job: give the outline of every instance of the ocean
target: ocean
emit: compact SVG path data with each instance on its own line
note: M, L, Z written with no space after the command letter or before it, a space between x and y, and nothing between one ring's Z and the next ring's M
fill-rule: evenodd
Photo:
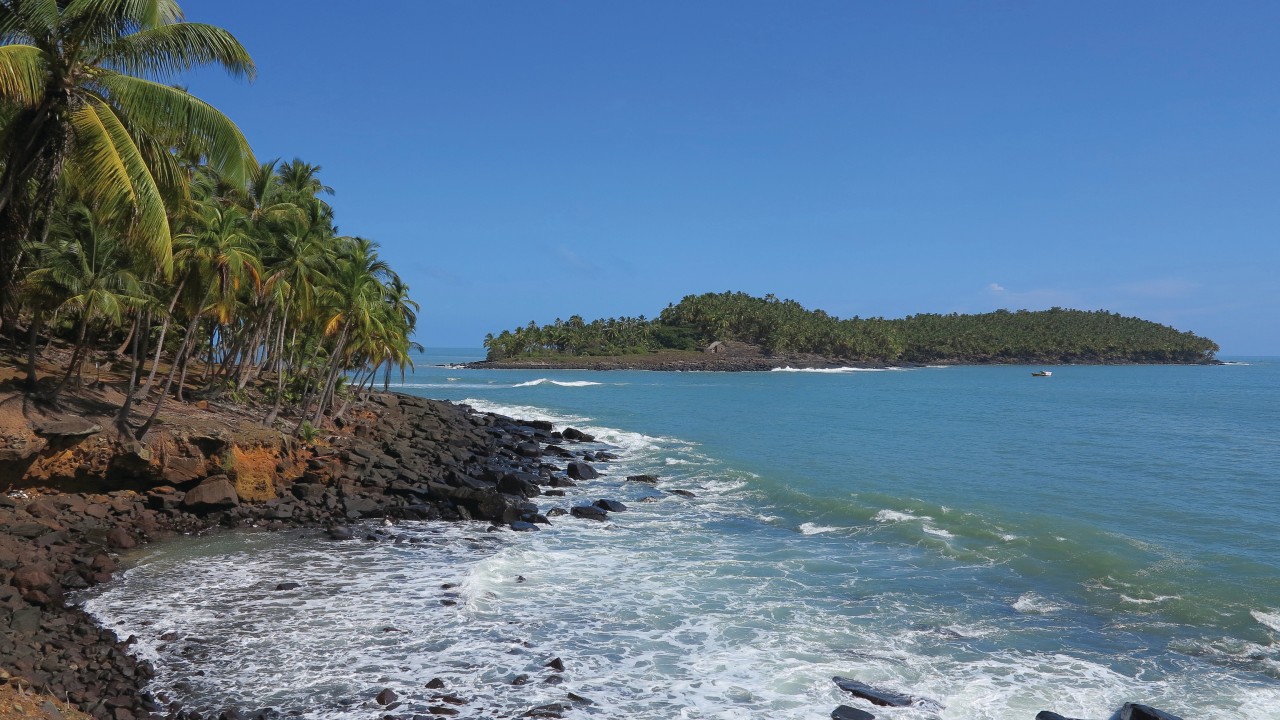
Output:
M844 703L899 720L1031 720L1039 710L1103 720L1127 700L1147 704L1185 718L1275 720L1280 710L1280 358L1241 359L1222 366L1066 366L1041 379L1022 366L740 373L466 370L451 364L480 357L479 350L435 350L395 390L588 431L619 457L563 498L536 498L543 510L609 497L629 506L603 524L561 516L539 533L487 532L487 523L399 523L416 544L325 541L314 531L224 533L163 543L127 555L127 571L79 598L105 625L137 638L135 649L158 667L157 687L191 707L269 707L322 720L381 718L372 696L387 686L400 696L406 716L440 703L424 685L435 677L462 700L459 717L511 717L574 693L594 704L573 702L565 717L819 719ZM923 699L910 708L873 708L837 689L834 674ZM659 476L657 487L624 479L640 472ZM273 592L284 580L302 584L296 591ZM545 667L558 656L563 673Z

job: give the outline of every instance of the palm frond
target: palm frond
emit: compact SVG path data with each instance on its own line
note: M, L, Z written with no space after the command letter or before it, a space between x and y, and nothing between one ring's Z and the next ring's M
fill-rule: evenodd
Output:
M243 187L256 162L247 141L233 122L215 108L183 90L152 81L104 70L95 77L94 84L104 91L104 97L123 112L127 123L147 129L163 127L177 135L182 144L195 143L204 148L210 166L235 186Z
M123 36L101 49L94 61L124 73L167 79L199 66L214 64L219 65L234 77L252 79L256 74L256 67L247 51L231 33L214 25L192 23L161 25Z
M132 190L135 211L133 239L144 253L153 261L161 272L167 275L172 266L172 243L169 226L162 195L142 155L125 126L106 103L94 99L90 104L106 130L127 173Z
M0 45L0 101L6 101L22 107L35 107L43 97L48 58L45 53L36 47L28 45Z

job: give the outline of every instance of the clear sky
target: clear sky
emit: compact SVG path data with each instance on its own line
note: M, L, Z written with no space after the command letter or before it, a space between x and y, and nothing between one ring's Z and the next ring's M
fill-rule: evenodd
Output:
M410 284L423 309L417 336L425 345L478 347L486 333L563 316L653 315L686 294L730 290L787 297L843 317L1064 306L1141 316L1216 339L1226 355L1280 354L1280 2L683 2L397 1L365 4L319 0L185 0L188 19L230 28L256 59L260 77L250 85L203 71L188 84L239 123L261 159L298 157L322 166L342 233L371 237Z

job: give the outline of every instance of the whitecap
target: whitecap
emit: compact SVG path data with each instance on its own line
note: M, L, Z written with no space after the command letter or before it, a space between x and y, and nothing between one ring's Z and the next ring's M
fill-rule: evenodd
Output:
M925 524L922 529L924 533L947 539L954 538L954 534L946 530L938 528L929 524Z
M1053 603L1034 592L1027 592L1020 596L1016 601L1011 604L1012 608L1020 613L1027 614L1042 614L1055 612L1061 610L1061 606Z
M825 533L835 531L840 529L839 527L829 526L823 526L810 522L804 522L799 527L800 532L805 535L811 535Z
M602 385L603 383L588 381L559 381L546 378L539 378L537 379L513 385L512 388L530 387L548 384L564 387L582 387Z
M1150 598L1135 598L1121 593L1120 597L1122 601L1135 604L1152 604L1166 601L1180 599L1178 595L1157 596Z
M1280 611L1267 612L1263 612L1251 609L1250 614L1257 622L1275 631L1280 632Z
M924 518L906 512L902 512L888 509L882 509L872 518L877 522L885 523L898 522L905 522L917 520L930 519L926 517Z

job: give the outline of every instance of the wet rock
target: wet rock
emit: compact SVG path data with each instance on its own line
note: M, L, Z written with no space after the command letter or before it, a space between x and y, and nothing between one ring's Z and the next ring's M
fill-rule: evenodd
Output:
M627 509L626 505L618 501L609 499L599 499L594 504L595 507L611 512L619 512L626 511Z
M514 449L516 453L523 457L530 458L536 458L542 456L542 451L538 443L533 441L526 441L517 444Z
M1078 719L1066 717L1051 711L1041 711L1035 716L1035 720L1076 720Z
M441 678L437 677L432 679L426 683L425 687L429 689L441 689L445 687L444 681Z
M524 521L515 521L508 524L511 530L519 532L528 532L541 530L535 524Z
M276 585L274 589L276 591L286 591L296 589L302 586L297 582L281 582Z
M354 539L355 534L352 528L345 526L336 526L328 529L327 534L330 540L350 540Z
M574 506L570 512L575 517L599 521L604 521L607 517L607 513L604 509L594 506Z
M564 439L579 442L594 442L595 438L572 427L568 427L561 431L561 435Z
M1118 712L1115 720L1182 720L1181 718L1146 705L1134 703L1125 703Z
M659 480L659 478L653 475L647 474L642 474L636 475L627 476L627 481L636 482L640 482L650 484L656 484Z
M541 495L542 491L537 485L528 478L515 473L508 473L501 478L497 484L497 488L498 492L521 496L529 498Z
M694 498L697 496L692 492L687 490L681 489L674 489L669 491L672 494L684 497L690 498Z
M585 705L594 705L595 702L585 697L568 691L567 695L568 699L575 703Z
M888 691L879 690L861 682L839 676L834 676L833 680L839 688L859 698L865 699L876 705L890 707L905 707L911 705L915 699L909 696Z
M459 711L456 709L451 707L440 705L435 705L433 706L428 706L427 710L432 714L444 716L454 716L459 715Z
M568 463L566 470L567 475L572 479L581 480L588 480L598 478L599 474L592 466L585 462L578 461Z
M524 685L528 683L529 679L529 674L521 674L513 678L511 682L512 685Z
M544 664L544 667L550 668L558 672L565 672L565 665L560 657L556 657Z
M397 700L398 696L391 688L385 688L379 692L375 698L375 701L379 704L384 706L389 705Z
M871 713L845 705L840 705L832 711L831 716L832 720L874 720L875 716Z
M525 717L544 718L562 718L564 713L572 707L565 703L559 703L557 702L539 706L532 708L524 714Z

